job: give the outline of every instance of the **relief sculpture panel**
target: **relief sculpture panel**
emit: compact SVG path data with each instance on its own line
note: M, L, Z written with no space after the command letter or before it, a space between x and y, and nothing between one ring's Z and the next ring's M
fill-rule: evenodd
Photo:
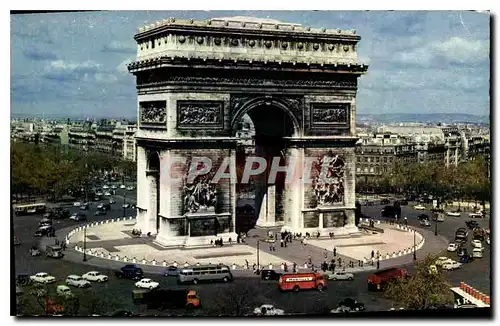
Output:
M166 101L147 101L145 102L140 102L140 120L141 124L166 124Z
M343 205L344 201L344 193L345 165L343 160L338 155L330 156L325 155L319 158L318 164L314 165L317 173L312 182L315 204L315 207L320 206Z
M346 103L312 103L311 106L311 120L312 128L326 128L334 126L335 127L340 127L349 128L349 120L350 104Z
M216 129L223 128L223 102L219 101L177 101L177 117L178 127L183 128L205 128Z
M199 176L191 183L187 183L186 179L183 191L183 213L210 212L215 212L215 208L217 203L217 191L215 183L211 183L212 174Z

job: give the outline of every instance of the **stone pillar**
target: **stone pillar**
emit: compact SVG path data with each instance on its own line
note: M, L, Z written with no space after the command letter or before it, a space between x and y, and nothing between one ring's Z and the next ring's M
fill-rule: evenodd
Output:
M137 146L137 207L138 207L144 210L137 209L137 228L142 230L144 232L146 225L146 217L147 211L144 211L149 208L149 204L147 200L147 184L146 173L147 161L144 148L140 146Z
M158 211L157 213L157 176L153 174L146 176L148 188L147 186L148 201L149 203L147 212L145 225L146 227L143 233L151 232L151 234L156 234L157 232L156 224Z
M319 215L319 229L323 229L324 223L324 219L323 217L324 213L320 212Z
M234 180L234 182L230 182L230 188L231 194L230 192L231 213L231 217L232 223L230 232L236 232L235 225L236 227L236 200L237 202L236 184L237 180ZM232 169L232 171L236 171L236 150L230 150L230 169Z
M287 151L287 157L294 160L295 167L293 179L288 181L285 185L283 203L284 217L285 226L293 230L297 230L303 227L301 210L302 211L303 196L304 186L302 182L304 160L303 159L303 150L296 148L289 148Z

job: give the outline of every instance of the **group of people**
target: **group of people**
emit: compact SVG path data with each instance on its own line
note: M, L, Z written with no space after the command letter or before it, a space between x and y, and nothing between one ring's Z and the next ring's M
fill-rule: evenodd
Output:
M211 242L209 243L213 246L217 246L222 247L223 245L223 239L221 238L218 239L209 241ZM231 241L228 242L231 243ZM229 240L231 240L230 238Z

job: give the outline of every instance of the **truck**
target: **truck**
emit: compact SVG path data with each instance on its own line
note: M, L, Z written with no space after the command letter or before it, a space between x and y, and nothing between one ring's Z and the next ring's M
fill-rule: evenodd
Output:
M155 289L151 290L143 289L134 289L132 292L134 304L146 304L148 309L161 309L161 310L169 308L178 309L195 309L201 307L201 301L197 295L196 291L188 289Z
M400 278L404 278L408 276L408 273L406 269L398 268L392 268L384 270L372 274L368 276L367 282L369 291L381 291L385 289L385 287L389 281Z
M46 246L46 256L52 258L62 258L64 255L63 250L61 246L49 245L50 246Z

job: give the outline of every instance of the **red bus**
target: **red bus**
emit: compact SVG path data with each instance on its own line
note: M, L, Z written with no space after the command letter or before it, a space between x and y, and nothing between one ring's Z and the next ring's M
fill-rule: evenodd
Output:
M408 276L408 272L404 269L398 268L391 268L389 269L383 270L370 275L369 274L367 282L368 284L368 289L371 291L377 291L383 290L388 281L398 278L402 278Z
M283 275L279 278L278 285L280 291L287 291L292 290L296 292L303 289L316 289L321 290L326 287L326 283L324 278L322 274L316 273L298 273L296 274L287 274Z

